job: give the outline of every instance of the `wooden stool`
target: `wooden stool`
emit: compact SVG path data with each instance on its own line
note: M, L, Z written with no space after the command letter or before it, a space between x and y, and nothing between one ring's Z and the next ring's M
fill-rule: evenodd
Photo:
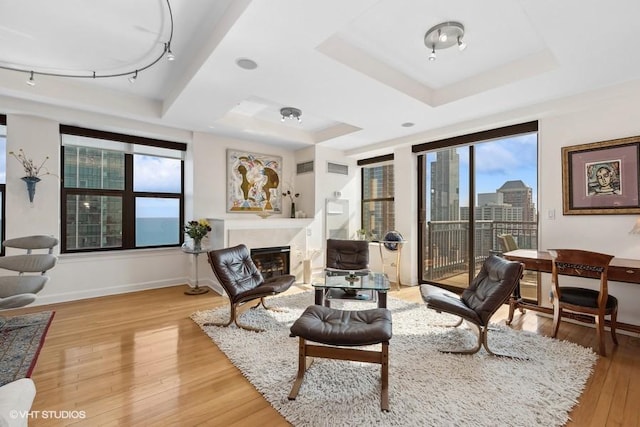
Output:
M380 308L358 311L345 311L317 305L307 307L302 316L294 322L291 328L291 336L299 336L299 363L298 372L289 396L289 400L295 400L301 386L306 370L311 364L312 360L307 365L307 357L316 357L374 363L381 364L381 409L389 412L388 391L388 347L392 334L391 312L385 308ZM381 351L363 350L343 347L351 347L362 346L382 343ZM307 341L326 344L322 346L307 343Z

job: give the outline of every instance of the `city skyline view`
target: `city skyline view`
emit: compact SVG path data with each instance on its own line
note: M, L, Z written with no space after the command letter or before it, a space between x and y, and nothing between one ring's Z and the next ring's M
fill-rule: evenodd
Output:
M494 193L508 181L522 181L527 187L531 187L533 203L537 206L537 134L533 133L475 144L476 184L476 194L487 193ZM469 207L469 150L467 146L457 148L456 152L459 156L459 207ZM429 153L426 158L428 163L436 161L436 153ZM429 182L426 188L430 188ZM478 205L476 200L474 206Z

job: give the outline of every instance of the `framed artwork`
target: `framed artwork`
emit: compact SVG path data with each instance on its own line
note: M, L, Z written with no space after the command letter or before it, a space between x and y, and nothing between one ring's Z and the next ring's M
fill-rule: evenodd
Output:
M254 213L262 211L267 211L278 213L282 211L281 187L280 183L282 174L282 157L227 149L227 212L240 213Z
M640 178L639 174L640 152L640 136L566 147L562 147L563 215L624 214L640 214Z

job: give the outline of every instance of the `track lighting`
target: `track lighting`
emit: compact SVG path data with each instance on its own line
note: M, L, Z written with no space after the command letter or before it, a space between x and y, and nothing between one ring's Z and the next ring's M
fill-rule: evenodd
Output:
M172 53L170 45L170 42L166 43L166 57L168 61L173 61L176 59L174 54Z
M36 84L35 80L34 79L34 72L32 71L31 70L30 75L29 79L26 82L27 85L31 86L35 86Z
M49 72L46 67L40 71L31 68L31 65L19 66L21 65L8 65L0 64L0 69L5 69L15 71L28 73L29 77L26 83L31 86L36 86L34 75L43 75L56 77L93 79L100 78L122 77L129 76L128 79L132 84L136 81L138 73L147 69L159 62L161 58L166 57L168 61L174 61L176 58L171 49L171 44L174 26L172 10L169 0L165 0L167 9L167 15L169 19L168 29L169 28L168 40L159 46L163 49L158 54L152 61L145 65L132 70L114 73L95 71L83 71L77 72L70 70L69 71Z

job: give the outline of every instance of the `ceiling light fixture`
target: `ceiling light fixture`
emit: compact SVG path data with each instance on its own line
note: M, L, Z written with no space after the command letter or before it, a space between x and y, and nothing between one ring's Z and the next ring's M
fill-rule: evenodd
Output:
M31 86L35 86L36 84L35 80L34 79L34 73L32 72L31 71L29 79L26 82L27 85Z
M150 62L143 66L134 68L136 69L115 73L95 71L68 72L60 71L53 72L35 69L28 65L20 66L21 65L3 63L0 60L0 69L29 73L30 76L26 83L31 86L35 86L36 83L33 75L40 75L69 78L87 78L91 79L130 76L128 80L133 83L137 79L138 73L151 67L157 63L164 57L169 61L174 61L176 57L171 50L171 43L173 36L174 23L171 6L169 0L165 0L167 8L169 20L169 36L167 41L161 44L162 50Z
M296 119L300 124L302 120L301 118L302 112L300 109L292 107L285 107L280 110L281 117L281 121L284 122L286 118L292 119Z
M428 59L433 62L436 58L436 50L445 49L457 44L460 51L464 50L468 45L463 41L464 33L464 26L458 22L445 22L434 26L426 32L424 39L424 43L431 51Z

